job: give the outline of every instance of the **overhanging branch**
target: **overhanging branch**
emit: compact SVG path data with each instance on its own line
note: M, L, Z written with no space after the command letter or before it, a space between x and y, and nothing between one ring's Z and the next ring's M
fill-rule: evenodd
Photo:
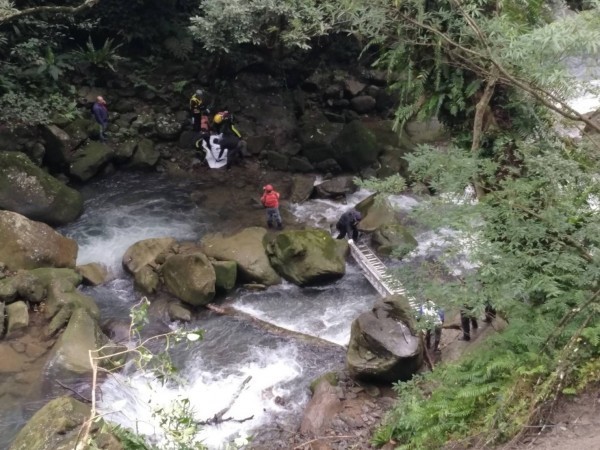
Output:
M10 23L21 18L45 13L48 14L61 14L76 15L91 8L102 0L86 0L78 6L39 6L17 11L0 16L0 26Z

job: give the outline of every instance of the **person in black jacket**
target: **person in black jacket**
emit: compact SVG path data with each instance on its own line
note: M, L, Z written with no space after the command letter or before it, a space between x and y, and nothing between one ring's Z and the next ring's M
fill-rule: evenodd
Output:
M342 215L336 224L336 227L339 233L336 239L342 239L347 236L352 238L354 241L358 240L358 235L359 233L357 227L358 223L362 220L362 215L356 209L352 209L342 214Z
M242 138L241 134L233 124L233 115L227 111L216 113L213 119L213 126L215 131L222 136L219 141L221 149L218 159L222 157L225 149L228 149L227 158L227 167L228 169L235 163L242 159L246 153L246 143Z

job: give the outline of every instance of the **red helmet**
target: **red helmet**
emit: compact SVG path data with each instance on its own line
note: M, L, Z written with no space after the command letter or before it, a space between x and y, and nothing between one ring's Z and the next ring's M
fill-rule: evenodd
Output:
M265 186L264 187L263 189L267 191L268 192L269 192L273 190L273 186L269 184Z

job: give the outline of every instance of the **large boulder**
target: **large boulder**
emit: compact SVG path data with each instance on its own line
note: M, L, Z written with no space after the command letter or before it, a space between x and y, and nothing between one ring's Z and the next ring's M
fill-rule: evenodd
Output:
M342 277L345 273L345 267L344 250L339 248L339 245L345 245L346 241L335 241L328 232L318 229L283 231L276 236L267 246L267 253L273 267L286 279L298 285L303 286L326 282Z
M377 143L376 137L361 121L355 120L345 125L343 129L332 143L334 150L334 157L343 169L354 171L358 171L366 168L372 165L376 162L381 151L381 147Z
M64 172L68 167L71 160L73 145L71 138L67 133L57 126L53 124L47 124L40 127L42 136L45 141L45 147L44 164L53 170L59 172Z
M263 241L267 233L266 229L258 227L251 227L243 230L229 237L225 237L219 233L205 235L201 241L201 246L202 252L208 256L218 260L229 261L235 261L238 265L239 275L242 280L248 282L253 282L268 285L274 285L280 283L281 279L271 266L264 247Z
M74 268L78 250L78 244L73 240L63 236L44 223L32 221L19 214L7 211L0 211L0 260L9 270L30 269L41 267L61 267Z
M111 147L101 142L90 142L84 147L76 151L70 166L70 175L80 181L87 181L96 175L112 158L114 153Z
M196 253L170 256L166 261L161 268L163 278L166 289L172 294L181 300L191 305L195 306L208 304L214 298L216 277L214 268L211 263L205 255L200 252Z
M89 350L97 350L109 340L101 331L97 322L89 313L85 308L76 308L71 315L67 326L54 346L48 362L49 367L55 370L61 371L65 370L74 373L86 373L91 372L92 368L89 358Z
M294 175L292 181L292 185L291 194L289 199L291 203L301 203L309 199L314 189L316 179L316 175Z
M158 274L155 269L158 267L157 258L161 255L171 253L176 244L176 240L172 238L152 238L136 242L128 248L123 256L122 263L125 269L134 276L135 287L146 294L154 293L157 289L159 284L159 279Z
M156 118L155 126L158 137L164 140L170 141L174 141L178 139L182 131L182 126L181 122L177 120L175 116L171 114L159 114Z
M358 189L353 180L353 176L339 176L325 181L315 186L316 197L321 198L336 198L341 197L354 192Z
M377 252L385 255L394 254L394 256L403 257L418 246L418 242L403 225L396 223L387 223L377 229L373 234L372 241Z
M0 152L0 209L14 211L31 219L48 223L52 225L63 225L76 219L83 212L83 199L79 192L67 186L35 165L24 154L16 152Z
M365 232L373 232L381 228L383 225L393 223L395 222L395 212L391 204L384 196L378 194L374 194L359 202L355 207L362 215L362 219L358 226L358 230Z
M40 303L46 296L46 287L42 281L37 278L34 274L28 271L18 271L14 276L10 276L0 280L0 300L9 303L18 298L25 300L31 303Z
M346 357L347 366L351 375L355 378L379 382L395 382L399 380L408 380L422 366L423 350L420 338L415 334L413 324L414 318L413 313L405 298L401 296L392 296L377 302L371 311L362 314L352 323L350 340Z

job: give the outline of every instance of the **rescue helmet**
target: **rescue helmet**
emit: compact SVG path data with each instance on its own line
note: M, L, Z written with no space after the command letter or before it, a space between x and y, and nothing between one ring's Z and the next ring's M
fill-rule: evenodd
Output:
M274 191L273 190L273 186L269 184L265 186L264 187L263 189L268 192Z
M213 122L217 124L220 124L223 120L223 113L218 113L214 115Z
M199 96L199 97L203 96L204 92L200 89L198 89L197 91L196 89L195 95Z

